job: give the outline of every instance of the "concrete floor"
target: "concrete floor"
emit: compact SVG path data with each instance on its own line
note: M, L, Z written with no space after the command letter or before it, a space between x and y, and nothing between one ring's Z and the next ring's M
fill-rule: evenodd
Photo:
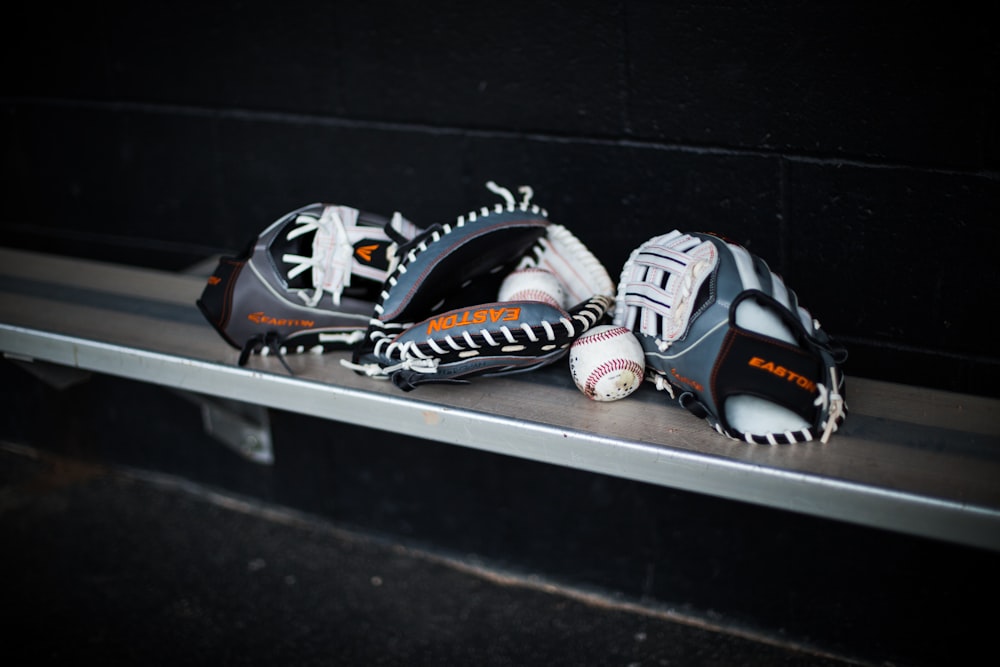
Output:
M344 530L316 517L220 492L173 477L112 468L8 444L0 448L0 568L5 574L3 616L5 663L15 665L78 663L148 665L495 665L528 667L534 665L832 666L856 663L734 634L669 612L644 609L584 591L561 588L541 580L435 555L380 538Z

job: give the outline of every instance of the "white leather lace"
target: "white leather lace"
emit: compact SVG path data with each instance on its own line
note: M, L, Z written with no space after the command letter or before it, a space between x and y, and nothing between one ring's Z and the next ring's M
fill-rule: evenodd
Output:
M456 352L462 357L478 356L491 348L513 351L524 347L518 340L515 332L520 330L531 343L547 341L553 344L548 349L554 348L560 341L558 326L565 328L567 336L571 338L593 326L600 317L592 308L584 308L570 318L561 318L552 322L541 320L533 327L525 322L514 328L504 326L492 331L481 329L476 332L466 330L458 336L446 336L440 340L451 349L445 349L439 342L429 338L419 343L415 341L399 341L396 334L383 331L374 331L369 334L374 343L372 354L384 359L400 359L397 363L386 365L376 363L358 364L341 359L342 366L364 373L370 377L387 377L398 370L411 370L423 373L436 373L441 358L433 356ZM609 297L599 296L594 299L605 304ZM479 336L483 343L476 343L473 336ZM426 346L429 351L421 349L421 345Z
M827 411L827 421L823 424L824 430L820 440L823 444L827 443L830 437L838 428L838 424L844 415L846 407L844 400L837 388L838 382L838 372L836 368L831 368L831 388L827 389L823 384L817 384L818 395L813 404Z
M305 213L298 215L294 221L296 226L289 231L286 237L289 241L311 232L315 232L312 244L312 255L284 254L281 260L294 266L286 273L290 281L307 270L311 271L311 280L314 291L310 294L303 290L298 294L309 307L317 305L325 292L330 294L334 304L339 305L344 288L350 286L354 263L354 244L362 239L380 235L380 229L369 227L359 227L357 223L359 212L351 207L326 205L319 218ZM394 212L390 225L397 229L403 229L403 218L399 212ZM390 261L396 261L390 251Z

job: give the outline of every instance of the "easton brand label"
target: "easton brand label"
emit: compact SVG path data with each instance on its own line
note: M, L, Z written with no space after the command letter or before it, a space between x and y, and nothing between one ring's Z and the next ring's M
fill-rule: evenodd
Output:
M257 324L264 324L273 326L292 327L315 327L315 322L310 320L287 318L275 318L267 315L261 311L247 314L247 319Z
M493 308L472 309L446 314L428 321L427 334L431 334L440 331L468 325L494 323L504 321L517 321L520 316L521 307L499 307Z
M373 253L379 248L378 244L361 245L354 250L357 257L367 263L371 263L373 259Z
M811 393L816 390L816 383L802 375L775 363L756 356L751 358L748 362L749 366L768 372L778 378L783 379Z
M679 373L676 368L671 368L670 370L673 377L681 384L689 386L698 391L703 391L704 388L702 384L695 380L684 376Z

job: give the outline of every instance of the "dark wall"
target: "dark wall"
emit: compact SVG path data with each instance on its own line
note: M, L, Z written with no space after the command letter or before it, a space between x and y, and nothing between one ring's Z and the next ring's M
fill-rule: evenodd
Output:
M329 201L385 213L397 210L420 224L447 220L495 199L482 184L532 185L536 201L589 245L616 276L631 249L649 237L674 229L722 232L768 260L821 323L851 349L848 374L996 395L998 359L983 297L1000 292L994 252L998 245L1000 43L983 15L862 2L674 3L646 2L366 3L152 0L113 8L82 3L20 7L0 28L3 69L0 226L6 244L178 269L211 253L237 250L279 215L310 202Z

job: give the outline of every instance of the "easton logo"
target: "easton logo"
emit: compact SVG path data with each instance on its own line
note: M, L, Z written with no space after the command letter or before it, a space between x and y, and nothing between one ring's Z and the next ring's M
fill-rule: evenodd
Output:
M500 308L488 308L462 311L445 315L432 319L428 324L427 333L431 334L439 331L472 324L480 324L493 323L501 321L515 321L519 319L521 307L502 307Z
M759 357L752 357L748 363L751 367L757 368L770 373L776 377L787 381L811 393L816 390L816 384L812 381L800 374L766 360Z
M671 368L671 373L676 380L680 383L691 387L698 391L703 391L703 385L695 380L681 375L675 368Z
M315 322L311 320L288 318L277 318L266 315L263 311L258 311L247 315L247 319L257 324L264 324L273 326L292 327L315 327Z
M220 278L214 275L213 275L208 278L208 284L213 286L216 285L220 284L222 282Z
M378 244L367 245L361 246L355 249L355 252L358 257L364 261L370 263L372 259L373 252L379 247Z

